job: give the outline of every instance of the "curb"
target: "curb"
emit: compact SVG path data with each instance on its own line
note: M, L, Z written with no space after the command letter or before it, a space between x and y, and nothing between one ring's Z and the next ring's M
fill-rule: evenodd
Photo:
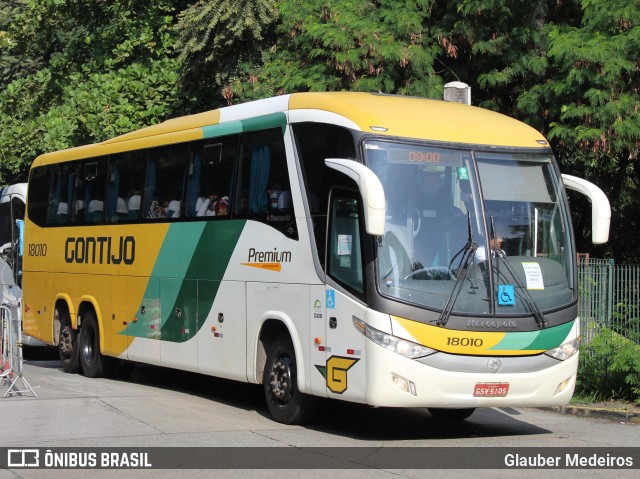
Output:
M582 417L589 417L605 419L613 421L635 424L640 424L640 411L635 411L615 410L604 408L598 408L582 406L557 406L550 408L543 408L543 410L552 411L560 414L577 416Z

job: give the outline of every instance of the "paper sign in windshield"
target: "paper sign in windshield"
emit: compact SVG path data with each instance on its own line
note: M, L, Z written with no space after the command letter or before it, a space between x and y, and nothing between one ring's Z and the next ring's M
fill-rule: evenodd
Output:
M351 255L352 247L352 235L338 235L338 248L337 255L342 256Z
M527 285L527 289L532 290L543 290L544 286L543 277L539 263L535 262L521 262L524 269L526 280Z

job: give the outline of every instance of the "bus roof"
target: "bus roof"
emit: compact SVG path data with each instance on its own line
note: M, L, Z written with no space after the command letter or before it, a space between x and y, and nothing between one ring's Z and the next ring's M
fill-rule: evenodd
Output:
M19 183L15 184L9 185L0 188L0 202L9 201L10 195L17 195L22 197L23 199L26 198L27 188L27 183Z
M456 143L502 147L548 148L548 144L540 133L522 122L492 111L462 104L421 98L358 92L320 92L316 93L296 93L240 104L192 115L171 119L156 125L140 129L103 142L45 154L35 159L34 166L102 155L178 142L203 139L203 128L230 122L237 122L276 113L289 113L292 121L326 121L326 117L362 131L383 135Z

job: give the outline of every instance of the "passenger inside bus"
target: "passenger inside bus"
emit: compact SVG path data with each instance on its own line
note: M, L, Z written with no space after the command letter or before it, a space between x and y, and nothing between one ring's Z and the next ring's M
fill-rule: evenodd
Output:
M166 216L169 218L179 218L180 216L180 201L176 200L171 200L168 204L166 212Z
M211 194L207 197L199 197L196 203L196 216L215 216L215 203L218 197L214 194Z

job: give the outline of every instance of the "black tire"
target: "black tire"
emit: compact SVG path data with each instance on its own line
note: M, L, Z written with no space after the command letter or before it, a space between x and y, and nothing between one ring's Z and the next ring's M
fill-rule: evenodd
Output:
M58 340L58 353L64 372L74 374L80 371L78 331L72 328L68 311L59 309L57 313L60 324L60 328Z
M116 365L116 359L108 356L102 355L100 351L100 340L98 324L95 315L92 310L84 314L81 327L79 341L79 349L80 363L85 376L92 378L107 377L112 375Z
M318 404L317 398L301 393L298 388L297 379L297 367L294 349L289 337L285 335L280 335L268 345L267 358L263 378L263 385L268 409L275 420L281 423L293 425L306 423L312 419L316 412Z
M448 421L461 421L466 419L472 415L476 408L453 409L445 408L428 408L429 413L437 420Z

